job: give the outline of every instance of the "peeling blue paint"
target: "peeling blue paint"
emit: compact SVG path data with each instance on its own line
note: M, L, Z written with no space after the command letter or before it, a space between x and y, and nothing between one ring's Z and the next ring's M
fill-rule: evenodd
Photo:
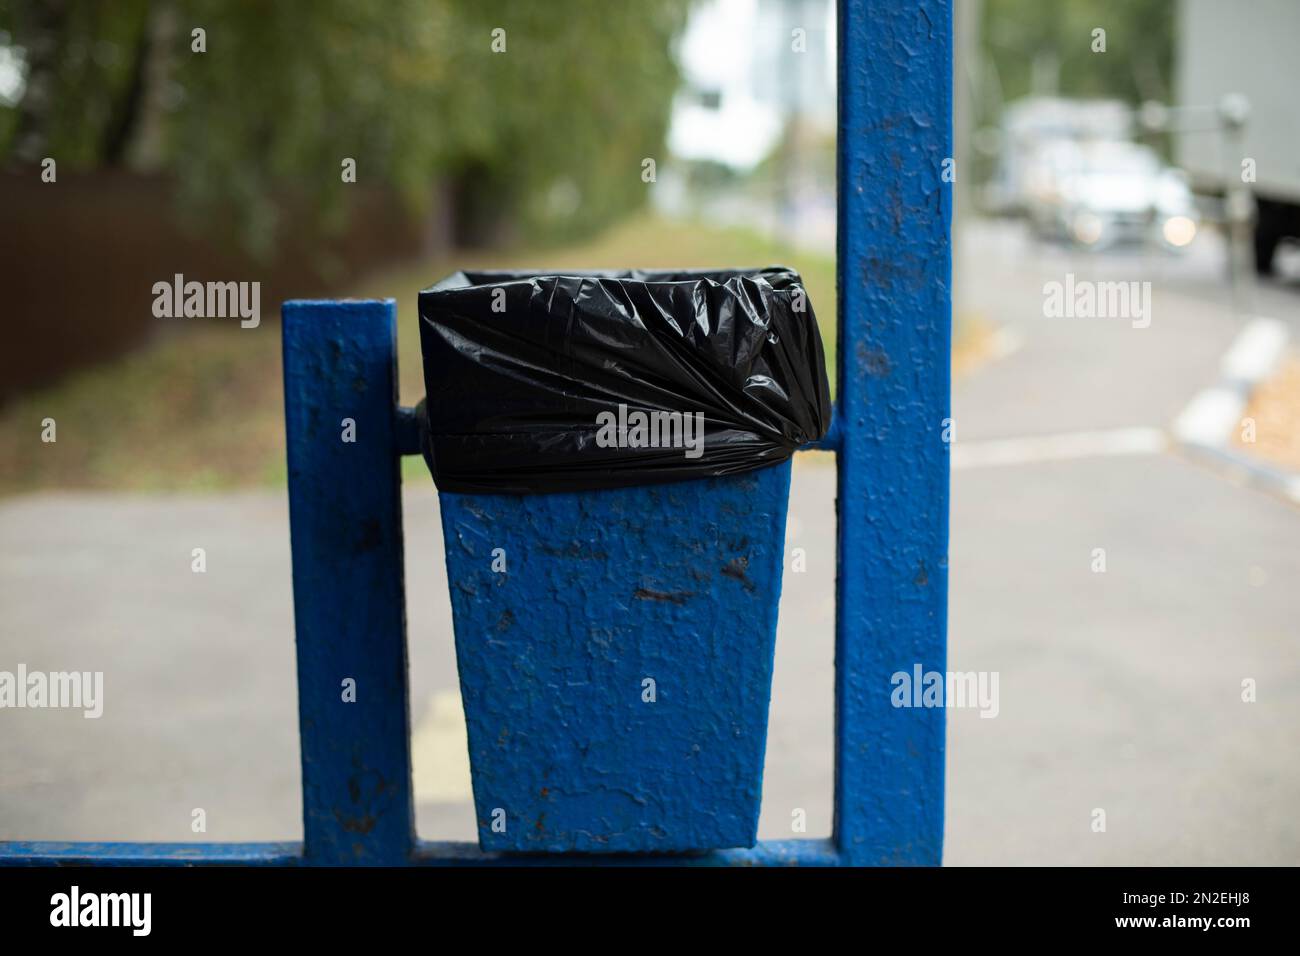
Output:
M390 301L286 302L282 310L290 509L302 767L305 858L314 863L387 864L405 862L414 840L410 759L399 455L400 428L396 400L396 308ZM341 440L342 419L355 421L355 442ZM355 702L344 701L343 681L355 681Z
M950 416L950 186L941 182L942 160L951 156L951 10L943 0L842 0L839 19L839 228L838 523L835 838L845 863L856 865L938 865L942 846L945 712L941 709L893 709L887 692L890 674L919 662L926 669L945 670L949 448L941 439L944 418Z
M590 492L522 496L440 494L441 510L480 841L484 850L619 852L747 847L755 843L781 578L790 469L788 462L739 476Z

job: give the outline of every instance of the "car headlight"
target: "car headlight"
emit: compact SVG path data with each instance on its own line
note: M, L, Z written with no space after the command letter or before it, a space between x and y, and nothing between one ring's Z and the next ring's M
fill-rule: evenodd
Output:
M1092 245L1099 241L1103 232L1103 223L1100 217L1090 212L1080 212L1073 217L1071 224L1071 231L1074 238L1079 242L1085 245Z
M1183 247L1190 243L1195 236L1197 229L1196 223L1188 217L1179 215L1166 218L1162 228L1162 233L1166 242L1175 247Z

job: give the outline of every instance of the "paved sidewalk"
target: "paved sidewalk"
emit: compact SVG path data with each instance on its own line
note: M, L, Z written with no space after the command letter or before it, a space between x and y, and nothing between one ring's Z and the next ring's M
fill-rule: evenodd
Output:
M1031 242L1018 224L983 223L965 244L973 261L957 267L956 279L965 311L976 313L1005 329L1016 346L1009 356L959 381L953 395L960 442L1141 426L1167 427L1198 390L1218 382L1220 359L1246 321L1233 317L1213 246L1189 259L1162 253L1143 255L1102 254L1091 256ZM1044 317L1044 285L1064 282L1072 274L1075 282L1150 282L1150 325L1138 329L1131 318ZM1257 311L1289 323L1294 341L1300 341L1300 292L1275 282L1260 285L1256 297Z
M1168 454L963 471L954 476L949 669L1000 671L1001 711L993 721L963 710L950 712L945 860L950 864L1300 864L1300 759L1300 632L1295 584L1300 578L1300 510ZM1257 681L1257 703L1241 702L1242 679ZM1092 572L1094 548L1105 548L1106 572ZM1090 829L1095 808L1106 812L1106 833Z
M104 716L85 720L80 711L4 710L0 715L0 839L261 840L292 838L301 832L287 507L282 494L255 492L217 498L55 494L6 500L0 507L0 669L104 671ZM833 612L834 468L816 464L800 467L790 544L808 548L808 573L787 576L770 744L768 818L776 814L775 833L789 832L790 807L807 810L810 834L830 831ZM405 494L414 768L420 834L428 839L475 839L475 832L435 495L428 485ZM206 549L207 573L190 571L194 547ZM193 809L205 810L207 835L191 832Z
M1183 461L1162 456L962 471L954 482L950 668L1000 671L1000 715L989 721L968 710L950 714L947 860L953 864L1009 862L1300 862L1300 830L1292 811L1300 802L1300 679L1295 622L1300 512ZM45 669L103 669L107 676L105 714L99 721L59 711L8 711L0 745L0 838L191 840L191 811L205 809L210 840L276 839L300 833L286 510L280 495L257 493L218 499L55 495L9 501L0 507L1 662ZM796 468L790 544L808 549L809 573L788 576L783 604L764 801L763 836L788 836L792 809L807 810L810 834L830 830L834 469L818 461ZM473 838L434 495L422 490L407 495L408 584L419 829L426 838ZM1259 703L1239 702L1240 678L1259 680ZM207 548L208 573L190 572L190 550ZM1092 808L1107 809L1108 833L1089 831ZM1108 572L1090 572L1091 550L1107 548Z

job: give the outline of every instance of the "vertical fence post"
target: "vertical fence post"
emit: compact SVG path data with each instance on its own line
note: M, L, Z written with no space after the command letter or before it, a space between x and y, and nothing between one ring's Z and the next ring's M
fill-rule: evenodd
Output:
M396 304L388 301L290 301L283 306L283 351L304 813L305 863L393 864L407 861L414 845L411 783L399 456L396 431Z
M944 439L950 384L950 183L943 182L944 159L951 157L951 11L947 0L841 0L839 10L838 393L841 440L838 458L838 576L837 581L835 838L844 862L856 865L940 863L942 843L945 710L938 708L892 706L891 674L945 671L949 449Z

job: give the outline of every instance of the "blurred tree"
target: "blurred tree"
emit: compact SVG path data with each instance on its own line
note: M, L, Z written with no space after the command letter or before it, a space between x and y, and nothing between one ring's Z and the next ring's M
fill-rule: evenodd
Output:
M353 158L358 182L393 187L424 215L441 208L462 241L485 241L515 232L564 238L601 227L644 201L641 159L661 155L678 73L671 44L684 25L689 0L609 4L593 0L394 0L379 4L321 0L262 3L196 0L0 0L0 54L21 64L22 87L12 103L0 96L0 158L28 164L55 155L63 171L118 167L166 173L176 179L181 202L211 228L230 227L247 249L269 253L287 226L277 218L285 207L313 209L326 231L344 226L352 193L341 181L341 163ZM203 30L204 52L196 52L195 30Z
M1167 0L987 0L981 12L985 55L991 59L1004 102L1032 94L1116 98L1134 105L1149 99L1168 101L1171 87L1176 1ZM1105 30L1105 52L1093 52L1093 30Z

